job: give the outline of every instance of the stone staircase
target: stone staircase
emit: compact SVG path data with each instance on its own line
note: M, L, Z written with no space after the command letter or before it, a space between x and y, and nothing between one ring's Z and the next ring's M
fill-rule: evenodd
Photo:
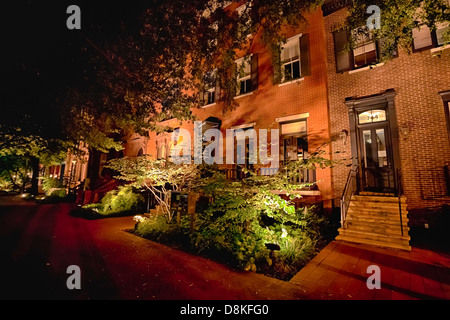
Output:
M391 194L384 194L363 192L358 195L353 195L350 202L345 222L343 227L339 228L339 234L335 239L351 242L405 250L411 251L409 243L410 239L406 206L406 197L400 197L402 217L402 226L400 226L399 199ZM401 227L403 230L403 236L401 233Z

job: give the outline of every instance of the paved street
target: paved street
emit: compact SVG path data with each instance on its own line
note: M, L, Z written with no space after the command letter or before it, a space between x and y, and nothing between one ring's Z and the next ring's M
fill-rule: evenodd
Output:
M18 200L12 201L0 196L0 254L2 262L0 266L0 299L159 299L164 300L179 299L299 299L304 298L295 285L253 273L235 271L221 264L176 250L135 236L125 231L135 225L131 217L112 218L97 220L89 220L69 215L72 206L68 204L35 205ZM66 268L71 265L78 265L81 270L81 290L69 290L66 286L66 281L70 274L66 274Z

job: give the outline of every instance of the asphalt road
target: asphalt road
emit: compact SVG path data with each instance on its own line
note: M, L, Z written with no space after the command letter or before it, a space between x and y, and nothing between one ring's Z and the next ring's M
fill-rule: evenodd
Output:
M110 218L97 220L89 220L71 215L70 212L75 206L70 204L37 204L9 197L0 196L0 299L23 299L104 300L115 299L128 300L143 299L166 300L218 300L257 299L289 300L305 298L300 288L295 285L258 274L233 270L222 264L186 253L133 235L125 230L133 227L134 223L131 217ZM80 268L81 289L68 289L66 282L72 274L67 272L67 268L73 264Z

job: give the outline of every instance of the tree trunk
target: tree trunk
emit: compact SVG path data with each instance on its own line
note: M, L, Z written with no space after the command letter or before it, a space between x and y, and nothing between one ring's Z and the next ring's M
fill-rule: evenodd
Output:
M38 195L38 185L39 165L39 159L35 157L32 157L31 159L32 171L31 185L31 189L30 191L31 195Z

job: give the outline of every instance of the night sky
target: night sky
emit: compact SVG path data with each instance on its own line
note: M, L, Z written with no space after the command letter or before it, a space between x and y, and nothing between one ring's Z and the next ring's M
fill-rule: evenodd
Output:
M2 77L0 107L0 124L17 124L33 132L37 130L44 136L58 137L61 132L60 116L62 100L67 89L73 87L83 87L83 72L89 68L88 61L90 55L99 54L86 42L85 36L97 43L107 40L113 41L121 24L131 27L136 26L143 7L148 6L151 1L98 1L32 0L14 0L7 4L3 2L0 11L0 29L2 46L1 71ZM81 31L67 29L66 20L70 15L65 12L70 4L77 4L81 10Z

